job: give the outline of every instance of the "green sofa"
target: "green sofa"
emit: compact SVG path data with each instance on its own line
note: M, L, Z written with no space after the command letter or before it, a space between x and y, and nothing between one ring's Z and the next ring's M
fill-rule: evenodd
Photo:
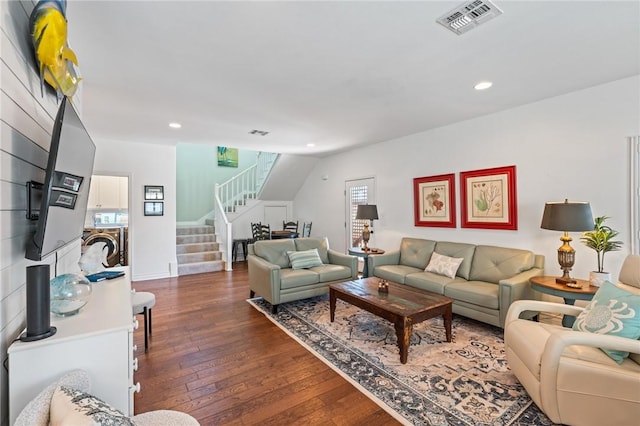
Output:
M294 239L262 240L248 245L248 262L250 297L261 296L271 304L273 313L277 313L277 306L281 303L303 299L328 293L330 284L349 280L357 279L357 258L329 249L327 240L314 238L298 238ZM305 251L317 249L322 265L301 269L292 269L287 251Z
M399 250L380 255L368 256L368 266L370 275L419 288L453 298L453 312L465 316L503 328L509 305L517 299L537 299L529 284L529 278L544 274L544 256L525 250L510 248L412 238L402 238ZM424 271L434 252L451 258L463 258L453 278L431 272Z

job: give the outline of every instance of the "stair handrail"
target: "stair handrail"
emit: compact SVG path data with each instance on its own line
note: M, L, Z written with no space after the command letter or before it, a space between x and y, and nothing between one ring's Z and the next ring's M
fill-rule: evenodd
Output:
M232 271L232 223L229 221L222 204L218 196L220 185L216 183L215 188L216 192L215 201L215 228L219 232L220 240L224 247L223 252L225 256L225 271ZM220 226L220 219L225 226Z
M259 193L267 179L272 167L279 155L278 153L258 152L255 164L251 166L219 185L216 190L216 195L220 198L223 208L226 212L235 212L238 205L244 205L248 199L257 199Z
M215 211L214 222L217 230L220 230L220 240L225 248L223 252L226 258L225 265L225 270L232 271L232 244L233 240L232 225L228 218L227 213L235 212L238 205L245 205L247 199L257 199L259 193L267 179L275 162L280 154L274 153L258 152L255 164L249 167L221 184L215 184Z

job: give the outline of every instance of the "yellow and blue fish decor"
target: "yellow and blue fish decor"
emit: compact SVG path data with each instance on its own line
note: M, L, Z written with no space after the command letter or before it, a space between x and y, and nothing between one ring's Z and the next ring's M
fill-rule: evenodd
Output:
M55 89L59 99L62 93L70 98L75 94L80 80L74 67L78 65L77 56L68 46L67 37L66 0L39 0L30 16L29 25L37 63L39 70L41 86L41 91L44 92L44 81Z

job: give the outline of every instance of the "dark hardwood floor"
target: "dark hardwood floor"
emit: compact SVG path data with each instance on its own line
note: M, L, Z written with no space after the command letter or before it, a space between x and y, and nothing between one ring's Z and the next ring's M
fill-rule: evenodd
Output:
M233 272L219 272L148 281L135 282L131 285L138 291L150 291L156 295L156 304L152 311L153 331L148 352L144 354L144 338L141 315L139 328L134 334L139 364L134 380L141 382L142 390L135 397L135 414L158 409L173 409L191 414L203 425L393 425L399 423L340 376L296 342L246 302L249 292L247 262L236 262Z

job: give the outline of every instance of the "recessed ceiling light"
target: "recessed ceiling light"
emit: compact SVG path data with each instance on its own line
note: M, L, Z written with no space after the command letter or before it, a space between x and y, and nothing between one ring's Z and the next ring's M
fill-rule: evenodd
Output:
M488 81L484 81L476 84L474 87L475 90L485 90L491 87L492 87L493 83Z
M315 147L315 143L307 143L307 145L305 146L310 147Z
M169 122L169 127L176 129L178 129L182 127L183 126L179 123L175 122L171 122L170 124Z

